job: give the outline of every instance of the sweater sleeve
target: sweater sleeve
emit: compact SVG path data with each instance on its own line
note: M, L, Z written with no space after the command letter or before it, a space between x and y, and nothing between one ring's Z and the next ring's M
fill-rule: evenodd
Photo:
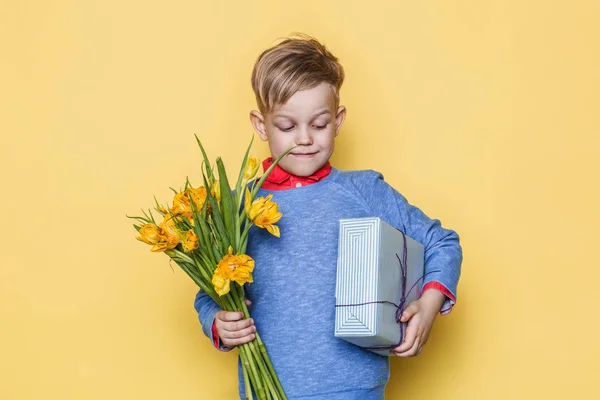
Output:
M355 186L374 215L381 218L386 222L397 229L404 231L406 235L420 243L424 246L426 275L422 287L446 289L449 293L445 293L448 298L442 308L442 312L446 314L455 302L458 282L460 276L462 259L462 249L459 242L459 235L454 231L443 228L439 220L430 218L418 208L408 203L406 199L385 181L380 173L373 171L364 171L353 178Z
M218 339L213 336L213 326L216 313L220 310L220 306L208 295L201 290L197 294L194 303L194 308L198 314L198 318L201 324L203 333L204 333L214 346L214 344L218 343L218 349L222 351L228 351L229 349L223 346Z

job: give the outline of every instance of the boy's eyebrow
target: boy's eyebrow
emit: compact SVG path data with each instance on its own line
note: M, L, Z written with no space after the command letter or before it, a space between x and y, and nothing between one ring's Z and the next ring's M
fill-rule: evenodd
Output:
M330 110L327 108L319 112L313 116L313 119L315 119L320 116L326 114L331 114Z
M327 108L316 113L312 118L313 120L317 118L322 115L327 114L331 114L331 111ZM273 114L273 118L281 117L291 119L293 119L293 117L285 114L283 113L279 113L274 115Z

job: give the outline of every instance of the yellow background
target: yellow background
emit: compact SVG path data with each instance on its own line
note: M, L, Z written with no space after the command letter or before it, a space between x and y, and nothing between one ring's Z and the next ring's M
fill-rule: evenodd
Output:
M202 333L192 306L196 288L181 271L134 239L134 230L125 216L151 206L155 194L162 202L170 198L169 186L180 187L186 175L199 184L200 157L192 135L197 132L213 157L221 154L233 172L252 134L247 112L255 105L248 78L256 56L279 37L301 30L323 40L343 62L348 76L341 97L349 112L332 161L339 169L377 169L412 202L460 233L465 254L458 304L449 316L438 318L423 354L415 359L393 359L388 399L596 399L600 391L591 381L599 376L600 334L598 319L599 286L600 78L600 7L597 1L241 1L20 1L0 5L0 155L2 228L0 266L0 399L228 399L236 397L235 355L216 352ZM256 143L254 155L267 156L266 144Z

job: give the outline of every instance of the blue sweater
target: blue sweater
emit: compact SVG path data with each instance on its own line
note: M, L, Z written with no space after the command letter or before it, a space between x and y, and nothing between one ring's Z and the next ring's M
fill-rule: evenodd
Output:
M384 388L389 378L389 364L388 359L334 337L335 291L339 220L344 218L379 217L425 246L425 271L441 270L427 275L424 283L436 281L442 284L455 296L460 272L462 253L457 233L441 227L440 222L429 218L384 181L382 175L374 171L341 171L333 168L331 173L321 181L307 186L281 191L260 190L259 197L272 193L283 215L279 223L281 238L272 237L266 230L251 227L247 252L255 261L254 282L246 287L247 298L252 302L250 313L263 340L286 393L290 399L359 400L383 399ZM195 305L204 333L212 340L211 329L218 306L212 299L201 291L196 298ZM239 367L240 397L243 398L243 379Z

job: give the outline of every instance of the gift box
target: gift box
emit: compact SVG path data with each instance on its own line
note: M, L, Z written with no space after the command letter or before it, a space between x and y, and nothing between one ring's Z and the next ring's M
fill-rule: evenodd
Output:
M396 316L412 301L420 297L424 274L424 249L422 245L376 217L340 220L340 226L336 286L335 336L384 356L391 354L388 347L397 345L404 336L406 323L398 323Z

